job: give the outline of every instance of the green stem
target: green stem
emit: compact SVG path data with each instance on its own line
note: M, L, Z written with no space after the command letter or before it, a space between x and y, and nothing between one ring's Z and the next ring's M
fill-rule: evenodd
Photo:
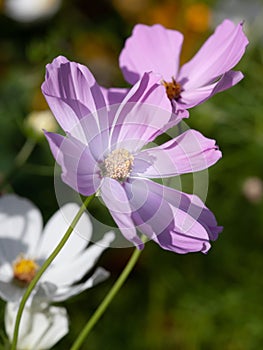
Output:
M21 300L17 314L13 337L13 341L12 343L11 350L16 350L18 338L19 327L23 311L26 303L31 293L35 287L37 283L43 274L61 250L67 241L79 220L82 215L92 200L95 196L95 194L86 198L78 212L72 221L71 225L69 227L66 232L57 246L38 271L34 278L29 285L24 294Z
M142 251L135 248L135 249L126 266L110 290L97 309L81 332L76 340L70 349L71 350L78 350L92 329L103 314L111 302L126 280L136 263ZM141 240L145 243L148 237L143 236Z
M36 144L33 140L29 139L27 139L25 143L15 158L14 163L14 167L16 167L17 168L22 166L27 160L31 154Z
M5 175L0 184L0 189L4 188L9 180L16 174L17 170L18 169L23 166L23 165L27 160L30 156L36 144L33 140L29 139L28 138L19 152L16 156L14 160L13 165L9 171Z

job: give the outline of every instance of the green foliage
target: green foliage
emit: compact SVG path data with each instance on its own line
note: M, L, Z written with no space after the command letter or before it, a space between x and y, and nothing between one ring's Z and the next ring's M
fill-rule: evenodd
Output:
M205 103L191 110L191 117L186 123L191 127L201 131L205 136L216 139L224 156L209 172L209 189L207 204L215 213L220 225L224 225L224 230L207 255L196 254L181 256L162 250L152 243L148 243L137 267L124 287L87 340L84 349L168 350L222 350L259 350L263 342L263 306L262 302L263 284L262 276L263 266L263 201L261 197L255 201L244 194L244 182L251 177L263 178L263 87L262 83L263 63L263 44L258 42L250 46L238 68L244 72L245 79L235 87L214 97ZM56 16L40 23L24 25L12 21L2 15L0 44L3 49L0 76L0 121L1 125L0 150L0 175L4 176L11 169L15 155L19 152L27 137L23 133L23 122L30 111L47 108L40 95L40 85L44 78L44 66L56 56L62 54L75 61L79 61L89 66L102 85L125 86L117 66L117 60L124 38L130 33L131 23L124 19L107 1L100 1L93 7L84 1L71 2L67 1ZM53 186L53 160L46 141L37 145L25 166L16 173L7 189L32 200L43 212L45 221L58 209ZM70 334L57 345L56 349L64 349L69 347L124 266L130 253L129 249L107 251L100 264L112 272L111 279L98 287L70 300L66 303L70 316ZM95 202L94 215L101 215L111 223L110 219ZM191 192L190 177L183 180L183 186ZM3 303L0 303L0 323L3 330Z

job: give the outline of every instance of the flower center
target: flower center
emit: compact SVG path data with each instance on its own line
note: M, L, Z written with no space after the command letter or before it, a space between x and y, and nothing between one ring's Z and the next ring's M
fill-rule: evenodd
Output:
M24 284L27 284L31 282L35 275L39 267L34 260L29 259L25 259L25 258L21 256L13 263L13 276L16 281L21 282Z
M182 91L181 85L179 83L178 84L174 78L172 78L172 82L161 81L164 86L166 90L167 97L171 100L175 99L176 100L180 98L180 95Z
M107 156L102 166L101 170L102 176L107 177L108 177L121 181L125 180L130 174L133 164L134 158L130 152L125 149L120 148L113 151Z

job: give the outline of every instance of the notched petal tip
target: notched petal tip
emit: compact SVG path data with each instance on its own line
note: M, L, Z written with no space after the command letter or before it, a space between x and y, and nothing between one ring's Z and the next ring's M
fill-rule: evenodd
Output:
M114 241L114 240L116 237L116 235L114 231L110 231L106 233L104 237L104 238L107 242L109 244Z

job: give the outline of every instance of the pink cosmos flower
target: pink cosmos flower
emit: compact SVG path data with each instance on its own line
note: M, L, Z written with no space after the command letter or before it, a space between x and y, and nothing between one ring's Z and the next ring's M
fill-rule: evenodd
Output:
M129 83L133 84L146 72L152 71L161 75L160 83L164 85L168 98L175 104L177 108L190 108L203 102L215 94L231 87L238 83L244 77L241 72L231 70L241 59L245 51L248 41L242 29L242 23L235 25L229 20L224 20L216 29L213 35L211 35L192 59L179 68L180 56L183 39L183 35L177 31L167 29L160 25L149 26L141 24L136 25L133 30L132 36L126 40L125 46L120 55L119 63L125 78Z
M213 140L206 138L197 131L189 130L160 146L145 148L144 147L169 128L179 123L186 115L183 111L173 115L170 102L163 93L163 87L158 83L160 77L147 72L130 90L120 104L109 107L104 98L104 91L99 87L91 73L86 67L68 60L63 57L57 57L47 68L46 79L42 86L42 90L57 120L66 133L66 136L49 132L45 133L54 157L62 169L62 180L81 194L88 196L95 193L101 197L124 236L139 248L144 247L137 233L137 229L159 244L162 248L180 253L198 251L207 252L210 246L209 240L215 240L222 228L218 227L214 215L209 211L198 197L186 194L150 180L152 178L159 179L202 170L212 165L222 156Z

